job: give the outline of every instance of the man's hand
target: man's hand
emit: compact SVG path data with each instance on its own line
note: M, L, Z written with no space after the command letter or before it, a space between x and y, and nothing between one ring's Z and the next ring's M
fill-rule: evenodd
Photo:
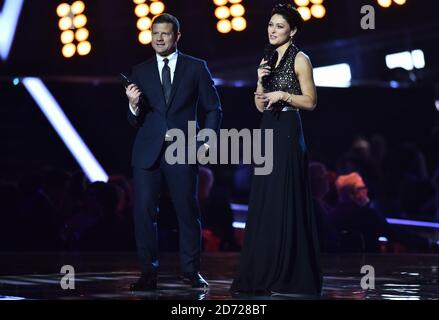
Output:
M126 90L126 94L129 100L130 105L135 108L137 108L139 104L141 92L138 87L134 84L130 84L127 88Z

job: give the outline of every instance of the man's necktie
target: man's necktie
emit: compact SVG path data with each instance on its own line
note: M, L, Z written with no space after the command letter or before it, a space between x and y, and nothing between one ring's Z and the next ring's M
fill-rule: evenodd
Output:
M167 105L169 103L169 99L170 97L172 84L171 83L171 73L169 65L168 66L169 61L167 58L163 59L163 60L165 64L162 70L162 83L165 100Z

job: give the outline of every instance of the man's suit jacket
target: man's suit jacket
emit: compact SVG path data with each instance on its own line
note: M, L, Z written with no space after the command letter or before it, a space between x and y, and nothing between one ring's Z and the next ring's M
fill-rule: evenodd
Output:
M218 132L222 116L221 103L210 73L205 61L183 54L179 52L170 95L169 103L166 104L158 69L156 56L145 62L134 67L131 77L132 81L139 87L143 94L145 105L141 106L140 113L137 117L128 109L128 120L138 131L134 143L132 154L132 166L142 168L149 168L154 164L161 152L167 130L175 128L181 129L187 137L188 121L197 121L197 108L199 104L206 110L205 126Z

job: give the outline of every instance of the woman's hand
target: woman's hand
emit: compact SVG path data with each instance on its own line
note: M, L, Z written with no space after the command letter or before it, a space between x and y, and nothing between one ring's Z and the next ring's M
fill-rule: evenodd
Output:
M267 64L268 62L267 60L263 59L260 64L257 71L258 75L258 82L260 83L262 82L262 78L269 75L271 73L271 69L269 65Z
M265 103L267 104L266 108L269 109L270 109L272 105L282 100L283 100L285 93L281 91L274 91L276 92L271 92L262 94L262 98Z

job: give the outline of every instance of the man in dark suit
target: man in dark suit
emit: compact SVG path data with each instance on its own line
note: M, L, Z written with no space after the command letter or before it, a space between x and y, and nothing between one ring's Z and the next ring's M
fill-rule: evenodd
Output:
M198 104L206 111L205 127L218 132L222 116L220 101L205 61L177 52L177 43L180 37L179 22L173 15L163 14L154 19L152 23L152 46L156 54L153 58L134 67L131 78L134 83L125 90L129 100L128 121L138 129L133 148L132 161L135 195L134 214L136 241L142 268L142 274L139 280L131 286L131 290L154 290L157 286L158 251L157 236L157 219L160 188L162 177L166 180L177 214L179 226L180 257L183 281L195 287L208 287L207 283L200 274L201 232L200 215L197 194L198 164L168 164L165 158L165 151L170 142L166 141L167 131L171 129L179 129L183 131L188 141L188 121L196 121ZM208 150L209 146L201 142L197 146Z

